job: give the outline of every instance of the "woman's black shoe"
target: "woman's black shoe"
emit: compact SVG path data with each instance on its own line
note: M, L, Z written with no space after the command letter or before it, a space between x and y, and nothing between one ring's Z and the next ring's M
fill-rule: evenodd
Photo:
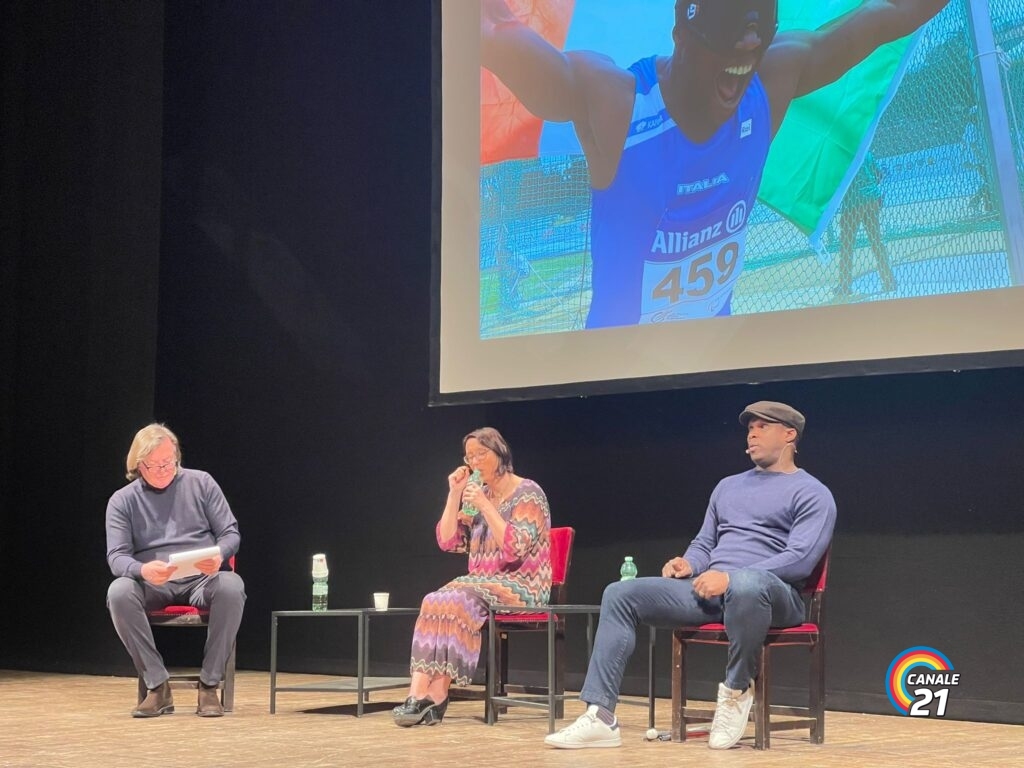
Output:
M393 709L393 717L396 724L403 727L409 727L421 724L428 725L440 724L447 708L448 698L437 705L429 696L419 700L410 695L403 705L398 706Z

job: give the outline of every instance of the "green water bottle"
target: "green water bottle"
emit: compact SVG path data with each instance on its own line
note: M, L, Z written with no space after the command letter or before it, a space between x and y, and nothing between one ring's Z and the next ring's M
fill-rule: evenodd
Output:
M482 477L479 469L474 469L469 478L469 483L473 483L479 486L482 484ZM476 507L468 503L463 505L462 512L464 515L471 516L477 515L479 511Z
M622 565L620 568L620 581L632 580L636 578L638 572L632 556L626 556Z

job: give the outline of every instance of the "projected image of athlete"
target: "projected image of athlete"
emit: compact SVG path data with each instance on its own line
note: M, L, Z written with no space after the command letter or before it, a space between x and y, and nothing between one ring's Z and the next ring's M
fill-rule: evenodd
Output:
M519 21L503 0L482 0L481 64L502 80L531 113L542 120L572 123L588 164L592 189L591 241L592 298L586 325L590 328L702 318L730 314L733 290L744 264L747 225L761 179L769 147L792 101L836 80L879 46L913 32L942 9L949 0L869 0L818 31L778 31L777 0L712 0L675 3L674 53L642 59L624 70L606 55L590 51L560 51Z

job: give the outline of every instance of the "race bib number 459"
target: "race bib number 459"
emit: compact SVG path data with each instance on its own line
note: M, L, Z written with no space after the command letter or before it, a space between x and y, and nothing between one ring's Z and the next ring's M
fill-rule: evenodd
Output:
M746 228L716 242L707 244L696 252L676 261L645 261L642 282L641 323L652 323L717 316L728 300L743 267Z

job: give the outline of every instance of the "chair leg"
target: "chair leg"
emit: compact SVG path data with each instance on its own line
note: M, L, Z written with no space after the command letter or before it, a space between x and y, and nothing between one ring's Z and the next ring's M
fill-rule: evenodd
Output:
M499 632L499 642L497 648L497 658L499 674L497 681L498 685L498 696L505 696L507 693L507 687L509 675L508 666L508 654L509 640L507 632Z
M686 724L684 711L687 703L686 690L686 671L685 642L681 640L678 634L673 633L672 646L672 677L671 682L672 704L672 727L671 734L672 740L677 742L686 740Z
M825 689L824 676L825 672L824 651L824 637L819 635L817 642L810 648L810 655L809 706L815 723L811 726L810 739L811 743L820 744L824 743L825 719Z
M763 645L760 654L760 670L755 683L754 703L753 705L755 725L755 749L760 750L770 749L770 700L771 658L769 646Z
M497 658L497 667L499 671L499 675L497 680L498 686L498 696L507 696L507 687L509 679L509 638L508 633L499 632L498 637L499 641L496 648ZM495 721L499 715L507 714L509 708L505 705L498 705L494 707Z
M656 724L655 717L655 689L656 647L656 629L653 625L649 627L648 648L648 728L654 728Z
M232 648L227 661L224 674L221 700L222 706L225 712L229 712L233 711L235 687L236 653L236 644L232 643Z
M491 696L505 696L507 692L506 688L508 676L508 634L496 629L494 633L496 640L492 643L488 634L488 645L489 653L493 654L493 663L496 677L491 681L491 664L489 659L485 681L485 723L494 724L500 715L507 714L508 706L501 704L496 704L491 701Z
M558 631L555 637L555 693L557 697L554 708L554 715L555 719L564 719L564 699L563 699L565 688L565 635L564 631Z
M499 673L498 683L499 687L499 695L503 696L507 695L507 687L509 679L509 637L508 633L498 633L499 642L497 648L497 657ZM501 704L496 706L495 711L495 721L497 716L507 714L508 710L507 705Z
M495 662L495 655L497 651L497 644L495 640L495 628L492 613L488 621L487 636L487 658L485 682L485 722L489 725L493 725L496 721L497 717L492 697L497 695L496 677L498 668Z

